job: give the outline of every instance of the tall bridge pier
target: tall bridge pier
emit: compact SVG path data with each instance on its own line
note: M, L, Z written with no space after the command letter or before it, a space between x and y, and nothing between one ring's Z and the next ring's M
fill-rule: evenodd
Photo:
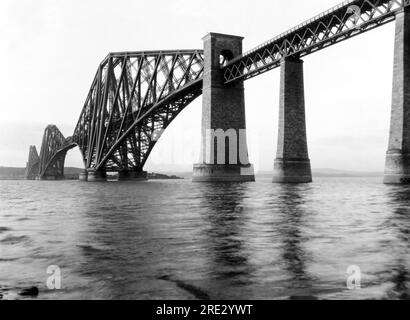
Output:
M406 184L410 183L410 11L408 6L396 15L395 46L394 59L393 86L390 136L385 169L384 183L389 184Z
M221 67L226 62L242 54L242 37L215 33L210 33L204 37L203 105L202 110L202 137L200 163L194 165L193 181L198 182L248 182L255 181L253 167L249 162L248 155L246 131L244 87L243 82L224 85Z
M301 59L291 57L282 59L281 64L280 92L279 121L279 126L277 150L277 157L274 163L274 173L273 182L278 183L307 183L312 182L312 178L310 161L308 155L308 150L306 133L305 110L303 64Z

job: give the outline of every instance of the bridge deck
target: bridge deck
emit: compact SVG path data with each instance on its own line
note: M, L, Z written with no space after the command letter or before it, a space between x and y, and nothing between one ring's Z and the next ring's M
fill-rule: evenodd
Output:
M410 4L410 0L350 0L342 3L289 30L234 59L228 62L223 69L225 83L249 79L279 66L282 59L293 56L302 57L314 52L395 20L396 14Z

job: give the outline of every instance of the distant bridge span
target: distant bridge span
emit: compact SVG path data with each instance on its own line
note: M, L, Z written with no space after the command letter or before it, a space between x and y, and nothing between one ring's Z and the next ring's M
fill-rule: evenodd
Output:
M311 182L311 172L307 149L304 102L302 57L397 19L396 42L395 79L406 78L410 60L406 55L410 46L410 20L408 10L410 0L353 0L344 2L243 54L241 37L210 33L204 40L204 50L188 50L110 53L99 65L74 132L69 139L65 139L56 126L48 126L45 131L40 156L32 145L26 171L26 178L57 179L64 177L64 161L67 150L78 146L81 152L89 181L105 180L105 172L116 171L122 179L143 179L147 176L143 169L151 152L162 133L186 106L203 93L202 150L202 162L194 167L194 181L253 181L253 175L248 162L230 163L226 158L224 163L215 164L215 158L209 157L208 153L221 153L218 141L208 144L206 135L207 129L239 130L246 128L244 112L243 81L282 66L278 156L275 162L275 182ZM403 156L408 153L403 141L407 141L404 136L398 137L400 128L391 132L390 154L386 166L390 176L387 180L410 181L410 158L408 173L400 163L407 163ZM392 127L402 126L406 119L393 102ZM397 106L402 105L406 90L404 84L397 84L399 92L396 101ZM232 146L244 149L247 155L246 142L233 143L224 141L225 154Z

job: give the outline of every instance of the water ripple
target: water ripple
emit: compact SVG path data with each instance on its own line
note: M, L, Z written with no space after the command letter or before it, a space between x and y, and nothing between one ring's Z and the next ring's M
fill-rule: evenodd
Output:
M265 180L250 184L194 184L188 181L158 181L141 184L123 183L91 184L68 181L34 184L29 182L0 181L0 186L8 192L0 193L0 279L7 279L7 283L0 283L0 293L2 287L19 288L45 285L47 267L54 264L61 268L65 290L43 298L170 299L178 298L213 299L409 299L410 245L410 188L380 185L379 179L339 179L322 178L309 185L277 185ZM358 265L362 273L361 290L346 290L347 266Z

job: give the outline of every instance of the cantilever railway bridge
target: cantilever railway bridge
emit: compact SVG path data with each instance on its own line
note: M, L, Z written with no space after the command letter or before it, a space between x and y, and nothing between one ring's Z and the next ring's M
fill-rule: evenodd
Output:
M194 50L110 53L98 67L73 134L66 139L54 124L46 127L39 156L35 147L31 145L26 174L26 179L58 179L64 177L64 161L67 150L79 146L88 176L104 178L105 171L116 171L126 178L144 178L144 166L162 131L166 129L182 110L204 93L204 109L203 118L203 136L205 127L216 128L218 121L206 114L206 110L224 117L224 122L230 122L229 117L235 118L236 109L232 109L232 103L214 96L222 93L239 103L238 114L242 112L243 81L278 67L282 67L282 84L292 81L300 82L294 92L281 92L298 98L281 101L282 135L283 141L279 143L278 159L280 163L275 170L283 170L280 174L286 176L286 170L294 171L289 182L297 182L298 168L287 169L287 162L308 161L307 148L303 145L292 145L292 139L287 139L284 129L287 120L292 125L304 125L303 85L303 76L288 80L287 70L299 70L296 61L305 56L332 45L396 20L396 55L410 55L401 47L410 48L410 20L408 12L409 0L354 0L344 2L283 33L247 52L242 54L242 38L212 33L204 41L204 50ZM405 138L392 132L389 153L406 154L406 146L398 147L394 145L397 139L404 143ZM292 108L301 114L297 121L287 118L287 111ZM245 119L242 124L232 119L232 128L245 129ZM201 175L213 175L215 170L202 168ZM405 68L410 57L395 61ZM407 77L405 71L395 70L397 77ZM304 150L293 154L286 152L294 147ZM303 141L306 134L294 131L289 134L300 134ZM305 170L301 175L309 175L310 164ZM228 112L222 112L217 105L222 105ZM226 170L219 166L216 171L220 172ZM235 171L230 167L231 173L221 175L225 177ZM209 165L204 158L203 165ZM226 167L233 166L226 162Z

